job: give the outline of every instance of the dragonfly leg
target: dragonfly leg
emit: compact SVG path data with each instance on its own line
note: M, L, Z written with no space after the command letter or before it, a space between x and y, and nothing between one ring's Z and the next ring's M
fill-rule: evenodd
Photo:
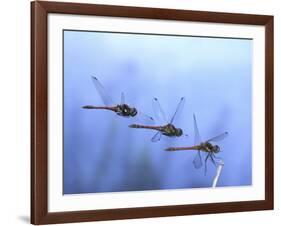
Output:
M222 160L219 156L218 158L217 156L213 154L213 158L217 159Z
M214 155L212 154L210 154L210 157L212 162L216 167L216 162L214 160Z
M224 164L224 160L223 162L222 158L218 157L213 154L212 157L216 159L217 161L214 162L216 163L215 166L217 167L219 165L223 165Z
M205 164L205 176L207 172L207 161L210 156L209 152L207 156L206 155Z

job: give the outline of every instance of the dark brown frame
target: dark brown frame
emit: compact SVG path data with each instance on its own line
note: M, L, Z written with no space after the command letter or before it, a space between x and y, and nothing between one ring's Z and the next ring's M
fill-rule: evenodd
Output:
M273 75L273 16L225 13L182 10L150 8L132 7L101 5L37 1L31 3L31 224L44 224L74 222L140 218L168 216L230 212L244 211L265 210L273 209L274 198L273 193L273 121L273 86L274 88ZM261 25L265 26L265 127L266 131L265 136L265 200L220 203L181 205L154 207L148 207L116 209L62 212L53 213L48 212L48 166L47 162L48 150L48 117L47 113L48 107L48 95L47 82L48 78L47 69L47 28L48 22L47 17L48 13L108 16L135 18L160 19L165 20L191 21L221 23L238 24Z

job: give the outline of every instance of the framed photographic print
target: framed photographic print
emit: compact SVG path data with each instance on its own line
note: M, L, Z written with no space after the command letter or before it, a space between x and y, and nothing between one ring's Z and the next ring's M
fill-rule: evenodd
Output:
M273 16L224 13L167 9L36 1L31 3L31 193L31 224L44 224L168 216L260 210L273 209Z

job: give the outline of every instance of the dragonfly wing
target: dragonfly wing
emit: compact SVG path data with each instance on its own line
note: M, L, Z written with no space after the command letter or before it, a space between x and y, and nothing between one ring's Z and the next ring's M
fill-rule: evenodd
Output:
M153 98L153 102L152 103L155 116L156 119L162 124L167 124L168 122L165 114L160 104L158 99L157 98Z
M161 139L161 135L162 135L160 131L158 131L151 139L152 142L156 142L160 140Z
M179 117L180 116L182 111L184 107L185 102L185 98L183 96L180 100L180 101L177 106L176 110L172 118L171 119L170 123L172 124L175 123L175 122Z
M121 105L125 104L126 103L125 100L125 95L122 91L121 96Z
M142 112L141 113L138 109L137 113L138 114L134 117L138 123L149 125L154 125L155 123L154 119L150 116L149 116L146 114Z
M208 140L206 141L209 142L217 142L222 140L226 137L228 136L228 132L225 132Z
M94 84L103 102L106 106L113 106L115 105L111 98L107 93L103 86L102 85L96 77L93 76L91 77Z
M199 131L197 124L196 118L195 114L193 114L194 124L194 145L198 145L202 142L201 139Z
M199 151L197 151L197 153L193 161L193 164L196 169L200 169L198 168L202 167L202 161L201 152Z

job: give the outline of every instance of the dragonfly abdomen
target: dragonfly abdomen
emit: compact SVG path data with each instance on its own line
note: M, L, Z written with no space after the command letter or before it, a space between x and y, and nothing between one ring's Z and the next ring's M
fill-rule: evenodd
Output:
M164 150L169 151L177 151L192 150L199 150L199 147L197 146L194 146L190 147L170 147Z
M87 109L91 109L106 110L110 110L116 112L117 111L116 107L112 107L102 106L98 106L86 105L81 108Z
M146 129L150 129L159 131L160 129L161 131L161 127L155 126L148 126L136 124L132 124L128 126L131 128Z

